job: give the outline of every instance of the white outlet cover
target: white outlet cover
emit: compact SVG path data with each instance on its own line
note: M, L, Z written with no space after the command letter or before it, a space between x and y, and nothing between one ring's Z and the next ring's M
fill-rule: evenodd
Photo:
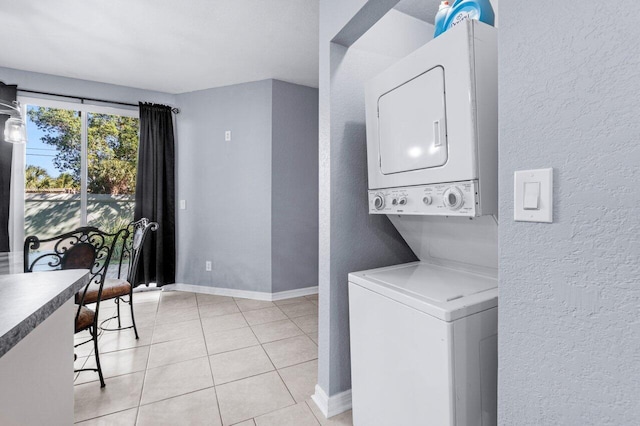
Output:
M225 131L225 141L231 141L231 132L232 131L229 130Z
M186 200L180 200L179 204L179 208L182 210L185 210L186 208Z
M553 168L543 169L516 171L514 175L514 221L536 222L552 223L553 219L552 215L553 211ZM525 209L525 187L530 188L539 188L538 209ZM539 187L531 184L539 184Z

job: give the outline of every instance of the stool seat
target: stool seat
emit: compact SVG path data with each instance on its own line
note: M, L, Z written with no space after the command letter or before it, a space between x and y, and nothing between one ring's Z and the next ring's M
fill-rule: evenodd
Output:
M77 333L89 328L94 324L95 313L96 312L84 306L80 306L80 311L77 317L75 325L75 332Z
M102 293L101 300L106 300L129 295L131 291L131 285L127 280L116 278L106 278L104 282ZM91 284L85 294L84 303L87 304L95 303L98 299L99 285L95 284ZM80 303L80 294L76 294L76 303Z

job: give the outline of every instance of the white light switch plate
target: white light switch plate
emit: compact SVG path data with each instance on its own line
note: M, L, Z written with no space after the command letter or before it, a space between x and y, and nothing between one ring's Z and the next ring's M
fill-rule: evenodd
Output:
M544 169L516 171L514 175L514 221L520 221L551 223L553 219L552 217L553 207L553 168ZM525 187L529 189L539 189L539 197L537 205L538 209L525 209ZM530 206L535 204L531 204L531 199L528 198ZM538 183L539 187L536 185L531 185L531 183ZM527 194L530 198L532 194Z
M186 209L186 200L180 200L179 204L179 208L183 210Z
M225 131L225 141L231 141L231 132L232 131L229 130Z

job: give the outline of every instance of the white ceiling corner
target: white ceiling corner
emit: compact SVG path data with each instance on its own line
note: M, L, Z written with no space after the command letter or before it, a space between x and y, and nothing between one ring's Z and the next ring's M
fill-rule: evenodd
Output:
M318 0L192 0L184 1L152 0L114 0L99 2L72 0L41 1L35 0L12 0L3 2L0 18L0 36L4 41L0 57L0 66L171 93L179 93L271 78L314 87L318 87Z

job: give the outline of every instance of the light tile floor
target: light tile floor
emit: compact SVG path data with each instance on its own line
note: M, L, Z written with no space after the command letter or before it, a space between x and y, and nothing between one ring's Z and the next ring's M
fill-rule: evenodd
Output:
M100 388L96 372L80 372L75 379L75 418L79 425L213 425L265 426L352 425L351 412L326 420L311 399L317 379L317 295L272 302L181 292L167 292L153 291L134 294L134 308L140 337L137 341L132 330L105 332L99 337L99 347L106 388ZM91 344L76 348L76 368L95 366ZM100 316L106 319L115 313L115 304L105 301L101 306ZM127 309L123 313L125 323L129 325L130 317ZM87 336L77 335L77 342ZM106 326L115 326L115 319Z

